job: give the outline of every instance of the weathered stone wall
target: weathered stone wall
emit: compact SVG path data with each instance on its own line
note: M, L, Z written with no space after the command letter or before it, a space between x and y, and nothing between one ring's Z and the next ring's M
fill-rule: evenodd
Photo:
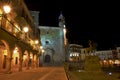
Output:
M40 26L39 29L40 27L41 35L41 39L42 45L46 51L47 47L48 48L54 51L52 53L51 55L48 51L46 52L45 52L44 56L48 54L48 55L52 56L51 59L52 61L53 59L52 63L53 61L53 64L58 64L62 63L65 59L65 53L64 42L62 41L64 41L62 29L58 27ZM43 59L43 54L42 57Z

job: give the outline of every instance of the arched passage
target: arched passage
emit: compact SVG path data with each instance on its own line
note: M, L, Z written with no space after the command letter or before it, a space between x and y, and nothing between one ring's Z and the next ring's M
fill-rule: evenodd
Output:
M26 49L23 55L23 65L21 66L26 67L27 67L28 59L27 60L28 56L28 51Z
M45 63L49 63L52 64L53 62L54 49L52 48L46 48L44 53L43 54L44 59L43 57L43 59Z
M6 41L2 40L0 40L0 60L1 58L0 63L0 70L6 70L12 66L10 65L8 59L12 57L11 56L9 46Z

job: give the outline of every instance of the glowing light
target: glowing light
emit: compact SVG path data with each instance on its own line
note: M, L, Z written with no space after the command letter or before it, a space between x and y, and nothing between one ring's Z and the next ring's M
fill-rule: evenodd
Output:
M111 60L109 60L109 64L113 64L113 61Z
M30 59L32 59L32 56L30 56Z
M6 5L4 6L3 7L3 8L5 12L5 13L9 13L11 10L10 6Z
M42 48L42 53L44 53L44 50Z
M64 27L65 29L65 24Z
M73 54L70 54L70 58L72 55Z
M16 46L13 52L15 55L18 51L18 48Z
M35 40L35 44L38 44L39 41L37 40Z
M116 59L114 63L116 64L119 64L119 61L117 60Z
M24 32L28 32L29 28L28 30L28 27L25 27L23 28Z
M3 54L6 55L7 55L7 50L3 50Z
M23 60L26 60L27 58L27 56L25 54L23 57Z
M40 49L43 49L42 45L41 47L40 45Z
M111 77L112 73L111 72L108 73Z
M102 62L106 63L108 61L105 60Z
M13 57L19 57L19 52L17 51L19 51L17 47L16 46L14 50L13 51L13 55L14 53Z

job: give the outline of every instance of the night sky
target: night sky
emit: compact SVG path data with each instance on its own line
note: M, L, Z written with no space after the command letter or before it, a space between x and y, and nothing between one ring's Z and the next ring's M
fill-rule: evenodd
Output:
M117 1L83 1L75 0L77 1L69 0L68 2L64 0L53 0L55 1L49 0L41 0L38 2L34 0L24 0L29 10L40 11L39 18L39 25L48 26L58 26L58 15L59 17L61 10L65 18L67 31L67 37L69 42L81 45L83 45L83 47L88 47L88 40L90 40L93 42L97 43L98 47L96 48L99 50L105 50L112 49L117 46L120 46L120 28L119 30L120 24L120 14L119 9L120 11L119 5Z

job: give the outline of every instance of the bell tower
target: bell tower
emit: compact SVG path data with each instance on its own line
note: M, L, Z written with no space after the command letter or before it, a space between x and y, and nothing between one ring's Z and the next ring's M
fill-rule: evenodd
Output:
M59 23L58 24L58 25L60 29L60 36L59 34L60 38L59 41L60 39L60 47L61 45L60 50L62 53L60 54L61 58L60 56L61 60L61 61L65 61L65 50L66 52L65 47L65 36L66 38L65 33L65 17L64 17L62 12L61 12L58 18Z
M62 28L64 28L65 24L65 18L62 13L63 12L61 12L58 19L59 23L58 26Z

